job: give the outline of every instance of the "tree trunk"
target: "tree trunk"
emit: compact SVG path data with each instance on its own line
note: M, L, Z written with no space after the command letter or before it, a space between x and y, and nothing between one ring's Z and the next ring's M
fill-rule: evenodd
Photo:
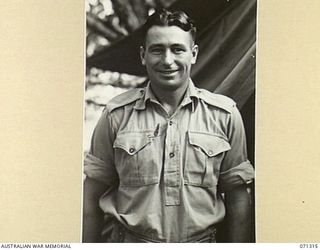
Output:
M103 36L109 40L111 42L116 40L119 36L119 34L118 34L110 28L105 25L101 20L97 18L93 15L89 13L87 13L87 18L86 16L87 24L88 28L89 28L93 31Z
M139 26L141 26L146 20L148 16L148 7L146 3L146 0L130 0L132 6L139 23Z
M118 16L120 18L120 22L125 28L130 34L140 26L139 20L137 16L134 11L132 4L126 0L112 0L113 6L115 12Z

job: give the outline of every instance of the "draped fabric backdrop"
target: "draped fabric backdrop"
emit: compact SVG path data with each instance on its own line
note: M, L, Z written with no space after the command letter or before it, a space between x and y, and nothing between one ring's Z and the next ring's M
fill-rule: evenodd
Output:
M192 69L191 76L196 86L221 94L228 96L235 100L243 118L246 132L248 148L248 158L254 164L255 96L255 73L256 31L256 14L257 4L256 0L178 0L168 9L173 10L181 10L185 12L194 20L197 27L197 37L196 42L199 46L199 53L197 62ZM140 28L127 37L87 59L87 67L95 67L107 70L136 75L146 76L145 68L141 65L139 55L139 47L142 42L141 30Z

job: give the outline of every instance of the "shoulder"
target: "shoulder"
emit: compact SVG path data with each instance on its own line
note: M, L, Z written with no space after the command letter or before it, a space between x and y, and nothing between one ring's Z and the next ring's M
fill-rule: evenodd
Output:
M109 101L106 106L106 108L110 113L114 110L118 108L123 107L132 103L133 103L138 100L141 99L144 93L144 88L136 88L127 91L121 94L116 96Z
M199 89L199 98L203 100L205 102L210 105L221 109L229 113L231 113L234 108L236 105L236 103L230 98L226 96L220 94L216 94L208 91L204 89Z

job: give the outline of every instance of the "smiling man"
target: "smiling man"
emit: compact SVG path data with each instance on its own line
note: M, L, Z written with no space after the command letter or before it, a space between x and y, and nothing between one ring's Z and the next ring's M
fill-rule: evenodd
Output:
M198 47L195 43L196 29L191 19L183 12L169 12L164 10L155 13L149 17L144 27L145 39L140 51L142 64L146 67L150 81L147 87L131 90L112 99L107 105L94 131L90 152L85 159L85 168L86 179L84 185L83 242L216 242L216 230L219 223L225 223L228 242L249 242L250 236L252 207L247 185L254 177L253 167L247 159L245 135L241 117L235 103L229 98L196 88L190 78L191 65L197 62Z

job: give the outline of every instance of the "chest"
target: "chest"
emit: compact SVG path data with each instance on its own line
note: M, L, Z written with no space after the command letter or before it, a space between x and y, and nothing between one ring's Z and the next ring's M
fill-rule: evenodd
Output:
M133 111L125 114L118 130L114 144L115 160L116 167L119 175L120 185L131 186L139 186L156 184L161 182L165 185L174 187L183 184L211 187L216 185L219 173L220 165L225 153L230 147L226 134L227 130L227 121L225 115L208 109L207 107L198 107L193 112L190 108L180 109L171 116L166 115L163 111L156 108L140 111Z

